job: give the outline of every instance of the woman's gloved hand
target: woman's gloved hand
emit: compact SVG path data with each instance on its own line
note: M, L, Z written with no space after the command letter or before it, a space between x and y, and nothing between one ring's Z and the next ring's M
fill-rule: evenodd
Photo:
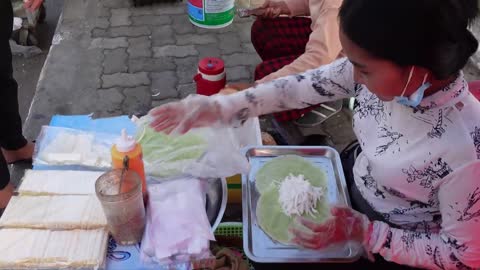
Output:
M192 95L178 102L174 102L163 105L153 109L148 113L153 118L150 126L154 129L159 132L161 131L169 134L173 132L176 133L183 134L194 128L210 126L220 122L221 118L220 107L214 98L200 95Z
M297 219L297 224L290 228L290 232L294 235L292 242L306 248L315 249L322 249L332 244L345 243L349 241L356 241L364 245L369 241L373 228L373 223L364 215L348 207L332 207L331 212L332 216L326 221L322 223L318 223L302 218ZM300 228L300 225L306 228Z
M284 1L278 1L266 0L262 6L259 8L264 9L262 14L260 14L256 15L262 18L275 18L281 15L290 15L291 13L290 9L288 7Z

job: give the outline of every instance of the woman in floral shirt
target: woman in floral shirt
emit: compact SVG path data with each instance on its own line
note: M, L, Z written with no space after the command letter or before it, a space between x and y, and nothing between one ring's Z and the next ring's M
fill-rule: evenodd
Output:
M355 96L357 103L353 119L353 127L362 151L350 169L353 180L350 186L351 200L357 211L349 208L333 207L331 219L321 225L304 220L298 221L311 230L307 232L293 228L294 242L309 248L322 248L330 244L354 241L362 242L367 252L381 255L385 260L404 265L434 269L461 269L480 268L480 234L476 231L480 220L480 103L470 92L461 70L479 45L467 28L478 12L477 0L345 0L340 11L340 39L347 58L297 75L287 76L233 95L208 97L196 96L154 109L151 113L156 119L151 125L158 130L185 132L192 127L220 124L238 126L250 117Z

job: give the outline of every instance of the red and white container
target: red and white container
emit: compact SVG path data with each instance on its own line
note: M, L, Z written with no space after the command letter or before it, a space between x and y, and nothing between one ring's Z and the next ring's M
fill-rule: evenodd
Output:
M222 59L212 57L208 57L200 60L198 67L198 73L195 75L194 80L196 82L197 94L202 95L210 96L216 94L225 87L226 83L226 76L224 63Z

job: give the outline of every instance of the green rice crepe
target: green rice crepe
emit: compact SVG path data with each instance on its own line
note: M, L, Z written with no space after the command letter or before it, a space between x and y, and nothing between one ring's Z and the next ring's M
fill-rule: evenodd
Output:
M298 175L304 175L306 180L308 180L312 186L324 188L324 195L317 203L315 210L318 212L312 215L304 214L303 217L318 222L324 222L330 215L330 210L327 198L327 183L325 173L303 158L298 156L283 156L274 159L266 164L258 173L256 179L256 186L261 195L257 203L256 214L258 223L262 230L274 240L284 244L288 244L290 239L288 230L293 224L296 216L287 216L284 212L279 201L279 185L289 174Z
M143 123L139 127L139 131L136 138L142 147L146 173L149 175L161 177L168 177L181 174L184 167L196 160L206 151L208 144L198 132L196 133L190 132L184 135L178 136L172 136L157 132Z

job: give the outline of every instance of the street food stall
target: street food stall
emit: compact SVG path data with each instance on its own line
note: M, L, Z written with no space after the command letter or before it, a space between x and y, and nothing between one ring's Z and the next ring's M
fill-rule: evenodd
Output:
M289 230L297 217L307 218L319 223L329 219L331 205L350 205L339 153L330 147L299 147L263 146L258 117L246 120L240 128L218 127L194 129L183 135L158 133L150 127L151 120L148 115L140 118L124 116L94 119L89 115L54 115L48 126L43 127L37 138L32 170L27 170L14 196L0 218L0 269L103 269L110 270L133 269L218 269L218 255L230 257L232 251L213 252L215 240L231 236L241 240L239 247L248 260L258 263L330 263L352 262L359 259L362 249L359 244L351 242L318 250L305 249L293 243ZM197 94L212 95L224 88L226 83L225 66L219 58L201 59L196 77ZM222 223L225 213L231 205L227 202L241 203L241 223ZM202 27L215 28L231 23L233 8L228 21Z
M295 147L261 146L258 119L251 119L241 130L230 129L222 133L219 129L198 132L194 131L182 136L171 136L150 134L142 128L142 118L134 122L126 116L94 120L89 116L53 116L49 126L44 127L38 138L33 170L27 170L15 196L0 219L1 231L9 241L0 243L0 251L12 250L17 254L0 260L0 267L10 269L34 268L39 269L57 268L116 269L186 269L214 268L215 259L209 249L209 242L215 240L213 233L222 220L227 204L228 190L226 177L242 172L243 250L250 260L261 263L336 262L354 261L359 257L360 247L354 244L332 247L322 252L301 249L289 242L288 231L298 206L287 206L289 198L284 198L286 190L302 182L317 196L313 207L304 209L304 214L318 220L326 219L330 204L349 204L339 157L335 150L327 147ZM134 141L143 147L148 195L142 197L140 177L133 170L111 169L110 151L119 145L118 136L121 130L129 134L136 134ZM212 136L228 153L211 146L207 136ZM229 144L218 142L219 134L235 148L236 154L224 148ZM243 157L248 166L231 166L243 163L237 157ZM220 158L223 163L220 167L210 163ZM21 239L29 239L21 247L15 244ZM158 162L152 167L153 156ZM161 147L149 146L152 142ZM39 249L47 252L33 252Z

